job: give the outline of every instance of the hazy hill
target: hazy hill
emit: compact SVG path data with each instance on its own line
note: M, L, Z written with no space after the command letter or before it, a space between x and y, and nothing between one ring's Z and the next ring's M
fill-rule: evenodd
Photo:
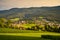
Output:
M56 6L54 7L36 7L24 8L14 8L7 10L0 11L0 17L11 18L19 17L20 18L29 18L42 16L49 20L55 20L59 22L60 22L60 6Z

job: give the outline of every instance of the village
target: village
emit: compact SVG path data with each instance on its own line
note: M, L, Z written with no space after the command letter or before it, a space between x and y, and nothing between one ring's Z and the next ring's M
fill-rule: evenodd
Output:
M18 18L11 19L7 20L4 18L0 18L0 27L5 28L3 27L9 28L22 30L36 30L40 31L38 30L45 31L50 31L54 32L56 29L56 32L59 32L60 28L60 24L56 22L50 21L46 19L41 17L40 19L36 18L35 18L32 20L22 20Z
M50 31L55 31L52 29L60 29L60 24L59 24L56 22L52 22L45 19L37 20L39 19L34 19L33 21L25 20L19 20L11 23L11 25L9 24L10 29L11 28L14 28L22 30L38 30L36 29L40 30L44 30L43 31L47 29L52 30Z

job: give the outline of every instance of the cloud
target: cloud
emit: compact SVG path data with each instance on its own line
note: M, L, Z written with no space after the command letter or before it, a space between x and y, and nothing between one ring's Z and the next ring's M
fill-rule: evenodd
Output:
M2 9L9 9L15 7L20 7L18 8L25 7L34 7L47 6L55 6L60 5L60 0L0 0L0 7L1 5L0 9L2 6Z

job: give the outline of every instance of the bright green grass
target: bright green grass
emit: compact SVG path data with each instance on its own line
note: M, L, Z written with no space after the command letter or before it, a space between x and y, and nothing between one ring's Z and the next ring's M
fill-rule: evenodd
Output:
M42 32L44 31L39 31L27 30L23 30L17 29L5 28L0 28L0 33L37 33Z
M37 25L35 24L23 24L22 26L26 28L32 28L30 27Z
M47 32L40 31L36 31L24 30L15 29L5 28L0 28L0 40L51 40L53 39L41 38L42 35L46 35L59 36L60 38L60 33ZM54 37L54 39L55 39L55 38Z
M8 35L19 36L24 36L35 37L41 37L41 35L51 35L56 36L60 36L60 33L51 33L49 32L45 33L47 32L43 32L41 33L0 33L0 35Z
M41 38L42 35L46 35L59 36L60 38L60 34L58 33L52 33L49 32L45 33L0 33L0 40L53 40L51 39L45 38ZM55 39L55 38L54 37L54 39Z

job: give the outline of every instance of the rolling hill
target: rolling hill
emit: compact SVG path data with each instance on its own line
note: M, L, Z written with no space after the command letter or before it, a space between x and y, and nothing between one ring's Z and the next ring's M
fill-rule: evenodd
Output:
M24 8L12 8L8 10L4 10L0 11L0 19L1 17L8 18L16 18L17 17L27 19L31 19L37 17L43 16L44 17L48 20L52 20L53 21L54 20L58 22L60 22L60 6L56 6L52 7L36 7Z

